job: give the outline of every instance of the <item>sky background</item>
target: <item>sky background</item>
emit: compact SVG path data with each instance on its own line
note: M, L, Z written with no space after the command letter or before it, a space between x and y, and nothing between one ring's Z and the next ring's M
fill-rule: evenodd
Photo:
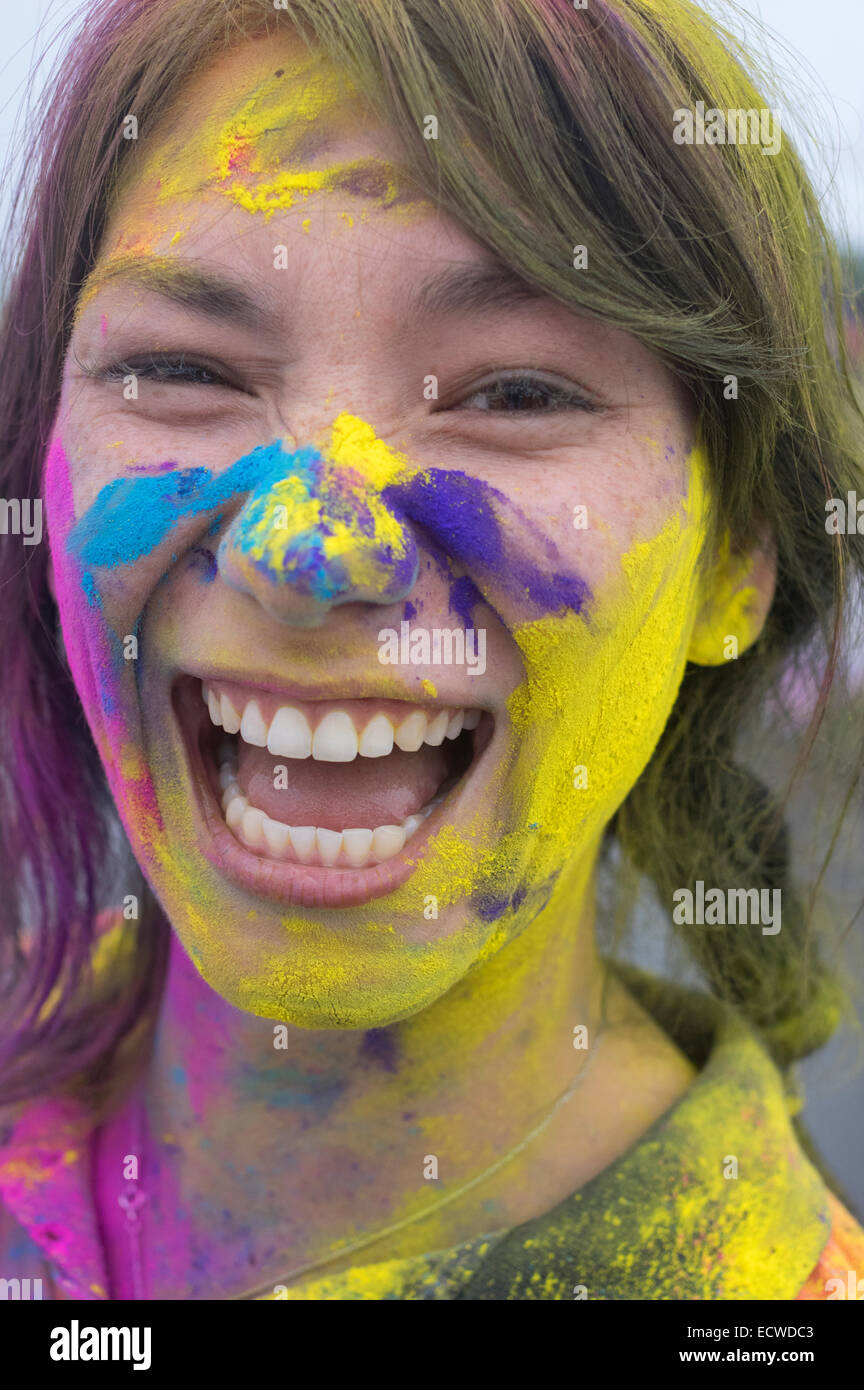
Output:
M807 160L831 226L841 233L844 219L853 246L864 252L864 0L741 0L740 5L721 0L702 1L729 26L752 38L760 33L752 18L760 19L773 33L773 38L759 37L758 44L777 73L785 101L770 103L781 108L781 126L785 134L800 135L803 124L813 142ZM28 100L38 119L38 100L44 77L29 82L34 58L67 17L81 8L78 0L0 0L4 56L0 61L0 168L14 169L23 104L29 86L33 86ZM0 190L0 223L5 224L8 215L10 178ZM799 116L793 121L790 110L793 104Z

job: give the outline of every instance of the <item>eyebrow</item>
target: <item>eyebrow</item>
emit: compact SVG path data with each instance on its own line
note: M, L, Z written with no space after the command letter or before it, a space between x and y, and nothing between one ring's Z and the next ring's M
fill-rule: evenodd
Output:
M417 315L442 316L449 314L474 314L492 311L519 303L545 300L549 297L547 292L532 284L513 269L500 261L490 264L474 264L458 266L444 270L414 291L410 298L410 311Z
M120 283L154 293L183 308L219 322L228 322L276 337L285 331L281 318L272 307L248 292L244 285L222 271L164 256L129 255L114 258L90 277L85 288L86 299L105 286ZM548 298L548 294L502 262L459 265L447 268L413 290L409 298L410 315L436 317L484 313L526 302L537 302Z
M120 282L154 293L181 307L218 322L229 322L244 328L277 336L282 330L281 318L270 305L250 294L242 283L221 271L167 257L129 255L116 258L94 274L86 284L87 299L98 289Z

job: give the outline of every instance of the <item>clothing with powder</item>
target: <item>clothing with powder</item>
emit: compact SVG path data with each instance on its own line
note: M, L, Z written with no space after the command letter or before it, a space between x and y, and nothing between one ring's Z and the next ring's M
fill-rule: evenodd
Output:
M864 1231L830 1191L797 1142L791 1116L801 1107L749 1027L732 1008L626 968L625 983L700 1070L691 1088L627 1152L595 1178L540 1218L427 1255L363 1265L332 1275L318 1273L303 1283L258 1295L265 1300L779 1300L848 1298L849 1271L864 1269ZM106 1177L122 1171L122 1158L135 1134L136 1108L133 1099L101 1129L94 1128L82 1106L68 1098L30 1103L0 1135L0 1250L8 1277L43 1279L44 1296L61 1299L146 1298L146 1170L134 1190Z

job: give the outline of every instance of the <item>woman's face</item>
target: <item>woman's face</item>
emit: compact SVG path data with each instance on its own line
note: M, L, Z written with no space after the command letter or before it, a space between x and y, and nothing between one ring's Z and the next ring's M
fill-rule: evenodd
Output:
M606 823L643 770L673 705L703 594L699 562L707 528L704 471L689 401L671 374L635 340L531 293L456 223L433 209L398 171L394 138L376 127L345 79L286 40L242 45L201 77L163 132L139 131L133 175L120 195L71 340L45 481L54 576L69 663L132 846L184 945L211 986L235 1006L309 1026L377 1027L418 1011L527 926L586 869Z

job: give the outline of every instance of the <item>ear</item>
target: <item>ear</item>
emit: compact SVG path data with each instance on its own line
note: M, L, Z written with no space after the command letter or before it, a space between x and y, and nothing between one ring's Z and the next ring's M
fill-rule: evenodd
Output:
M724 536L703 580L704 600L692 632L687 659L695 664L708 666L719 665L736 658L754 644L761 633L773 600L776 583L776 551L770 531L765 527L760 538L749 549L741 550L731 547L728 531Z

